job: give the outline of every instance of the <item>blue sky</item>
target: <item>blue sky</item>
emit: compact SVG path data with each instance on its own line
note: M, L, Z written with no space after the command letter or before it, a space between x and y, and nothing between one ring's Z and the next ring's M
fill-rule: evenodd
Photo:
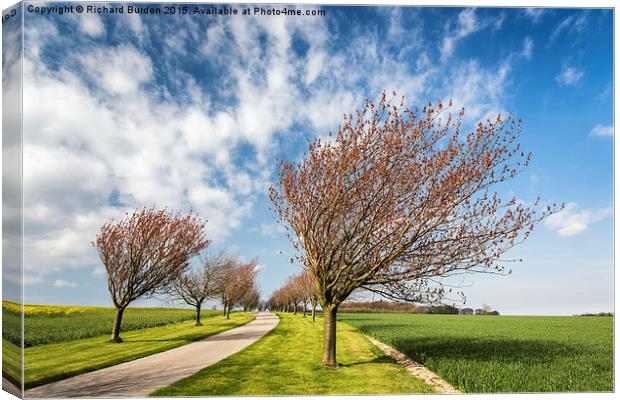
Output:
M110 305L102 267L90 243L101 224L134 208L153 205L195 210L208 219L207 235L215 241L209 251L227 249L248 258L258 256L263 267L258 280L265 298L296 270L288 261L293 250L269 209L266 190L273 177L276 158L296 159L307 141L336 129L344 112L352 112L366 98L378 98L383 90L395 90L414 106L431 100L452 98L457 107L465 107L465 126L499 113L512 112L524 121L523 145L534 154L529 170L497 191L530 203L539 195L544 202L567 203L566 208L539 226L529 240L511 254L524 259L508 277L471 275L464 284L469 306L478 307L486 303L506 314L563 314L613 310L613 15L610 10L466 8L358 7L324 7L324 17L108 15L96 14L38 15L26 12L24 76L24 162L25 302L35 303Z

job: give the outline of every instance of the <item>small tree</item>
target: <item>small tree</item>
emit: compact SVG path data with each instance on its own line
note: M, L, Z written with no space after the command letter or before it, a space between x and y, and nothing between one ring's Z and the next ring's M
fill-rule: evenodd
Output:
M272 311L277 311L281 312L285 311L286 307L288 303L287 294L285 293L287 289L285 287L281 287L272 293L271 297L268 299L267 304L268 308Z
M194 307L196 311L196 326L201 325L201 308L205 300L216 298L220 295L226 265L222 254L215 256L205 256L201 258L201 268L197 271L188 271L172 282L168 288L167 293L172 297Z
M368 100L362 109L346 117L332 141L324 142L319 139L309 144L307 153L297 162L286 162L278 164L278 179L269 191L279 222L283 223L304 267L310 271L324 315L323 365L336 367L336 318L338 307L356 289L363 288L390 298L418 302L435 302L444 295L444 287L432 284L439 278L465 272L505 273L505 267L497 263L502 254L527 238L537 222L553 211L551 207L541 215L536 215L537 202L529 208L513 198L503 202L491 187L515 176L527 166L531 156L521 152L518 142L521 126L513 117L480 123L473 132L464 135L460 132L463 110L456 119L444 114L442 103L412 110L404 106L404 99L393 105L384 94L378 104Z
M172 283L189 268L189 259L207 247L210 242L204 238L204 228L207 223L191 213L184 215L178 212L174 213L169 211L145 208L130 215L118 222L109 222L103 225L93 244L96 248L107 272L108 286L116 312L112 330L112 341L121 342L120 331L123 314L129 303L141 297L151 295Z
M260 291L254 285L239 301L239 305L242 307L244 311L250 311L255 309L259 306L260 300Z
M287 279L286 284L288 299L295 315L297 314L299 304L303 301L303 294L299 282L298 276L292 276Z
M318 304L318 300L317 291L310 271L304 270L298 277L300 290L301 290L304 301L304 317L305 315L305 306L309 303L311 307L312 322L315 322L316 308Z
M255 281L258 270L257 269L258 264L255 259L247 263L242 263L234 257L229 257L226 270L224 274L221 297L225 315L229 320L231 308L240 303L240 300L251 290L255 287Z

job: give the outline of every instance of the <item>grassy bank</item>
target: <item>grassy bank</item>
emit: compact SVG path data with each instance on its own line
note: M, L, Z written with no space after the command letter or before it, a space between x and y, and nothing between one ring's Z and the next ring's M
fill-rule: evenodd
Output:
M123 343L108 343L109 335L64 342L33 346L25 349L25 386L28 388L142 357L174 348L247 323L254 319L254 315L250 313L233 313L229 321L220 315L203 319L203 326L194 326L193 320L159 327L136 330L122 333ZM3 345L9 353L18 351L18 347L4 339Z
M613 319L608 317L468 316L387 314L341 314L340 321L349 323L364 332L398 349L436 372L449 382L469 392L553 392L576 391L613 391Z
M278 326L263 338L247 348L188 378L155 392L154 396L203 396L226 395L287 395L420 393L433 392L431 387L410 375L401 367L395 364L356 330L347 324L339 324L337 348L339 362L343 364L339 369L327 369L321 366L322 333L323 321L319 317L315 323L299 315L279 314L281 320Z

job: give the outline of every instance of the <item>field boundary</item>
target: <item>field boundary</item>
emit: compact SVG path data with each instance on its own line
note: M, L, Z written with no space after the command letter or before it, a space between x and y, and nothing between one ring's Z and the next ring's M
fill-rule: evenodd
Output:
M371 336L365 335L371 342L374 345L384 352L388 356L395 360L398 364L403 366L411 374L421 379L434 388L438 393L445 394L462 394L463 392L454 387L430 370L422 365L416 362L403 353L386 344L379 341Z

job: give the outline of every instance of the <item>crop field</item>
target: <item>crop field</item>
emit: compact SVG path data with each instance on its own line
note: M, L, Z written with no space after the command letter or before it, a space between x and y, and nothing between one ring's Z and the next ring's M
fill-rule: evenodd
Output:
M355 326L364 333L396 348L437 373L452 384L469 393L517 392L613 391L613 317L479 316L390 314L340 314L339 320Z
M110 333L115 312L114 308L106 307L31 305L24 305L25 322L25 334L24 341L25 347L61 342L94 337ZM137 308L129 307L124 314L122 324L122 331L128 331L156 327L190 320L194 318L194 311L190 309L158 308ZM3 337L14 344L19 344L20 325L19 320L20 306L14 303L3 301L3 320L6 327L3 331ZM220 311L203 310L202 317L218 315Z

